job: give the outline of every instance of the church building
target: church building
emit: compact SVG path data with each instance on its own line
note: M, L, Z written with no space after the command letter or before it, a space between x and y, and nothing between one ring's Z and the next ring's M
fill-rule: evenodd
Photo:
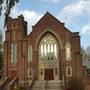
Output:
M36 81L48 81L46 82L53 81L60 81L63 86L67 86L67 83L70 78L75 77L83 77L81 51L80 43L80 39L79 32L72 32L66 28L64 23L61 22L56 18L48 12L33 26L32 27L32 33L31 31L29 35L27 35L27 22L25 21L23 16L21 15L16 18L13 18L9 17L7 23L7 29L5 33L4 50L4 77L10 76L9 77L12 79L16 77L17 76L19 80L19 84L20 83L28 82L34 78L35 78Z

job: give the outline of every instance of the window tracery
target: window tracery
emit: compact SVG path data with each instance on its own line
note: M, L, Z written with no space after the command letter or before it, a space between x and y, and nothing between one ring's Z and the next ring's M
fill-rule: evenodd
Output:
M53 60L57 59L57 48L58 50L57 46L57 42L54 37L53 37L49 34L47 34L42 40L40 44L40 58L43 60Z

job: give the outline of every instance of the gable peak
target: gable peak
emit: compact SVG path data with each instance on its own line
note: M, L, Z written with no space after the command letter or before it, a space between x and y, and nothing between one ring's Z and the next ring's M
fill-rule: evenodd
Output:
M54 16L49 12L47 11L43 17L46 16L50 16L60 23L62 24L66 24L60 21Z

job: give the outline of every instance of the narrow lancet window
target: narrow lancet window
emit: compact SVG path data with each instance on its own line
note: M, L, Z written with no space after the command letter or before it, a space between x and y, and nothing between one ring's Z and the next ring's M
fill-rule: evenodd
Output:
M11 63L15 64L17 60L17 44L16 43L12 43L11 46Z
M33 50L31 45L29 45L28 48L28 61L31 62L32 62L32 52Z
M71 61L71 46L69 42L67 42L66 45L65 49L66 47L66 52L65 50L66 54L66 61Z

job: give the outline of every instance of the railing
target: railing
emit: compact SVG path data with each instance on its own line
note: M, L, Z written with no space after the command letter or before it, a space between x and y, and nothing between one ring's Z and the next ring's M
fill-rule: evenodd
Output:
M9 85L10 79L8 76L6 79L5 77L5 81L4 79L0 84L0 90L9 90L8 83Z
M10 83L10 90L15 90L13 89L17 88L18 84L18 77L15 77Z
M11 81L9 77L8 77L0 83L0 90L17 90L17 88L21 88L19 87L18 77L16 77ZM32 87L34 83L34 82L36 79L34 76L33 79L31 81L28 85L25 90L27 89L27 90L31 90ZM22 90L22 89L20 89L20 90ZM27 89L28 88L28 89ZM18 89L19 90L19 89Z
M26 84L25 82L22 84L21 84L19 89L17 90L31 90L31 89L36 78L34 77L33 76L30 80L26 81ZM11 90L13 90L12 88Z

